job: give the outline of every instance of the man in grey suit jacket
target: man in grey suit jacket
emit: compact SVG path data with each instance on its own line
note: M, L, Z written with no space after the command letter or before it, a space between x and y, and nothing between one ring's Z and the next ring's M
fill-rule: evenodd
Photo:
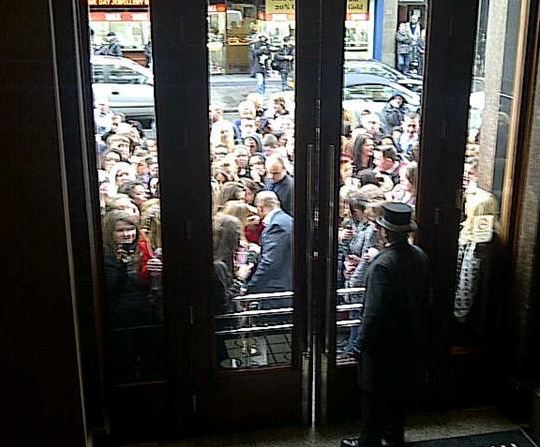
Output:
M404 445L404 428L407 404L416 394L424 344L426 343L426 316L429 285L429 262L426 254L419 248L408 243L408 233L416 229L416 224L411 219L412 208L403 203L388 203L383 205L383 215L377 218L381 242L385 247L373 260L367 272L365 299L358 343L360 353L360 383L362 391L362 425L359 439L345 439L341 441L341 447L380 447L383 437L387 444L398 447Z
M254 293L288 291L292 290L292 241L294 224L292 217L282 210L276 193L269 191L260 191L255 198L255 205L264 225L260 240L261 244L261 254L259 262L255 271L247 286L248 293Z

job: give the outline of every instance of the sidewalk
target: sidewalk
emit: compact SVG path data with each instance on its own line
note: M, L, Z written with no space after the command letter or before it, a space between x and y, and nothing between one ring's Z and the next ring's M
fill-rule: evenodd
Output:
M213 75L210 75L210 83L213 85L230 85L252 83L256 83L255 78L251 78L249 74L217 74ZM267 84L281 83L281 80L278 72L274 74L270 74L267 78Z

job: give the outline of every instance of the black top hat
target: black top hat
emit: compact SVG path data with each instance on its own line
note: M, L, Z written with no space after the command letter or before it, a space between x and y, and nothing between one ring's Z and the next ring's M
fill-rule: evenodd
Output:
M411 219L412 213L412 208L407 204L396 202L390 202L382 205L383 211L383 215L378 217L375 221L382 227L390 231L401 233L414 231L418 228L416 223Z

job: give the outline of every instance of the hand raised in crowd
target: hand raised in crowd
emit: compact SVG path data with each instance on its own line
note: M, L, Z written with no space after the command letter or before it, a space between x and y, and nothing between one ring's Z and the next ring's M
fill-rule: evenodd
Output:
M240 279L242 280L246 280L249 276L255 264L251 263L247 263L249 264L242 264L237 267L236 276Z
M380 251L376 248L375 247L371 247L364 253L365 254L361 257L369 262L371 262L374 258L374 257L378 255Z
M116 253L116 259L122 263L126 263L130 262L131 258L131 253L126 249L124 244L120 244L117 246Z
M151 275L152 274L161 274L163 268L163 264L161 259L157 257L152 257L154 258L149 259L147 263L147 268Z
M257 255L260 254L261 250L261 248L258 244L254 243L249 243L247 247L248 248L248 252L256 253Z
M344 262L344 276L348 279L350 279L361 259L359 256L352 254L346 256L346 258Z
M250 176L253 180L253 181L257 183L261 183L262 181L262 179L259 173L256 169L251 169L250 172Z
M339 230L339 236L340 240L345 241L349 241L353 238L354 234L354 230L351 228L343 228Z
M260 221L260 217L257 215L253 215L246 218L246 225L251 226L255 226L259 225Z

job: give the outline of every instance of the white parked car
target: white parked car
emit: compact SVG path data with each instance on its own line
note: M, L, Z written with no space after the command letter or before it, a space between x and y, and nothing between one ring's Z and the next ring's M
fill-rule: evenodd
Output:
M133 119L141 122L145 128L150 128L155 116L154 99L154 81L152 71L129 59L120 57L95 55L91 57L92 75L92 85L94 97L94 102L105 100L108 104L112 111L124 113L127 119Z
M378 76L355 73L345 73L343 91L343 108L355 114L359 121L363 111L368 110L374 113L380 114L391 97L397 94L401 95L407 102L406 108L413 112L418 110L421 106L421 96L404 86L395 82Z

